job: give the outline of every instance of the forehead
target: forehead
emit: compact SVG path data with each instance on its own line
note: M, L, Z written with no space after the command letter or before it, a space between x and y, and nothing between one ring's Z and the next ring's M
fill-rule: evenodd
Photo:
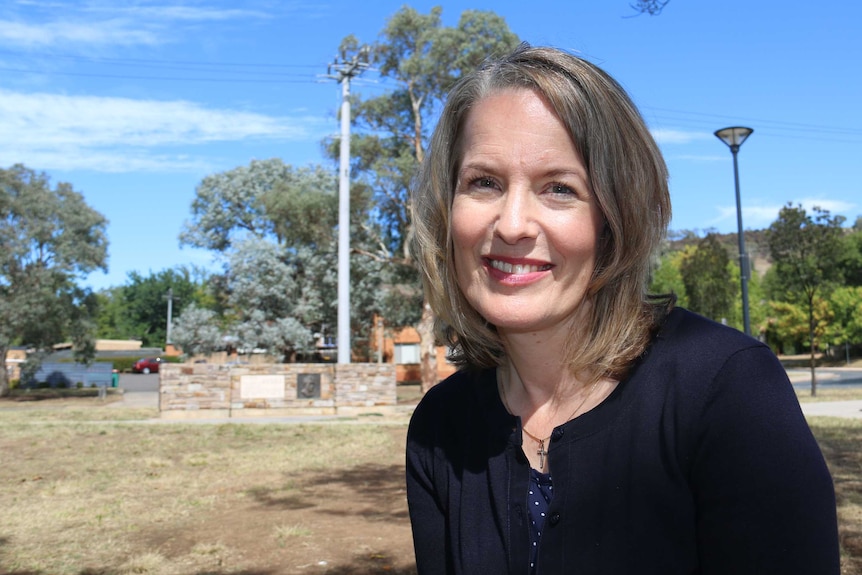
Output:
M474 148L504 141L515 144L519 141L553 140L557 146L562 140L571 145L576 155L581 156L568 124L562 120L553 106L541 92L527 87L513 87L496 89L475 100L463 115L451 154L456 172L460 167L460 163Z

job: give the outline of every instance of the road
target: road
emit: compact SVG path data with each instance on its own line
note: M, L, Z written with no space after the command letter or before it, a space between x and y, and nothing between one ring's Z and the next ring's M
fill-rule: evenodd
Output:
M816 374L818 387L843 387L862 386L862 368L816 368ZM788 376L795 387L810 387L811 378L809 369L799 368L787 369Z
M112 405L130 407L158 407L159 403L159 374L133 374L121 373L119 378L118 387L124 390L123 397L123 401Z

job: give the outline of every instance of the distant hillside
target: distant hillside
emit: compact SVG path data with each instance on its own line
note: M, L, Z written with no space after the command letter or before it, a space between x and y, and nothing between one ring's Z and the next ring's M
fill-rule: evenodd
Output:
M709 233L715 233L720 242L725 246L732 261L736 262L738 258L738 241L736 233L721 234L709 230L702 232L686 230L669 232L667 250L671 252L682 250L689 245L695 245ZM766 229L760 230L748 230L744 231L745 241L745 249L750 254L752 270L760 276L763 276L772 264L766 239Z

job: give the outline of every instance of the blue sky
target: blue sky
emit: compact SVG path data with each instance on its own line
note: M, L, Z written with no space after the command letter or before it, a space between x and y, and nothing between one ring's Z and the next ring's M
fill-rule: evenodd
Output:
M398 1L150 0L5 0L0 7L0 167L20 163L49 174L53 181L67 181L109 220L110 272L92 274L81 282L97 289L125 283L131 270L145 275L183 263L214 267L212 253L179 247L177 236L189 215L195 187L204 176L274 156L296 166L322 162L320 139L338 131L339 85L323 78L342 38L352 33L364 42L374 42L387 19L405 3ZM410 2L420 13L440 4L445 25L454 25L464 9L494 10L525 41L568 49L604 67L629 90L662 147L670 168L674 229L736 231L736 217L731 153L712 133L725 126L744 125L756 129L739 153L744 227L756 229L768 226L786 202L820 206L854 221L862 212L862 184L858 174L862 152L862 42L862 2L829 0L823 2L671 0L660 17L634 16L628 0ZM388 88L368 72L353 91L372 96Z

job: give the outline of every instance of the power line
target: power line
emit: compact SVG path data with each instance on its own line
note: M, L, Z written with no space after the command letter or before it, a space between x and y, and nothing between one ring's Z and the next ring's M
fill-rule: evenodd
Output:
M60 59L84 62L101 63L120 65L145 65L151 67L164 66L171 67L178 65L209 68L220 67L264 68L281 69L312 69L316 70L320 68L321 64L294 64L247 62L220 62L189 60L135 59L137 58L112 58L70 55L61 53L43 52L35 53L36 57L43 57L52 61ZM10 54L16 56L33 56L32 51L25 54L20 52L0 49L0 54Z
M649 115L650 123L653 127L660 125L666 126L670 129L689 129L713 133L716 123L743 123L757 127L759 138L765 137L788 140L803 137L808 141L814 141L847 144L857 144L862 143L862 129L852 128L843 128L827 125L807 124L775 120L769 120L746 117L675 110L668 110L668 114L662 113ZM642 110L663 110L660 108L652 108L644 106Z
M279 79L255 78L245 78L170 76L140 76L121 74L94 73L33 70L14 68L0 67L0 71L30 74L61 76L133 80L150 80L180 82L242 83L288 84L307 83L320 83L316 75L299 75L289 76Z
M181 76L171 75L151 75L135 73L124 73L69 71L0 66L0 71L9 73L119 80L152 81L230 84L312 84L320 82L319 75L297 71L321 69L319 64L285 64L258 62L177 60L93 57L41 52L34 55L52 61L63 60L101 65L210 74L225 74L220 76L187 74ZM642 106L641 110L652 112L651 117L657 120L678 126L712 130L717 119L723 122L742 122L757 126L759 135L777 138L795 138L804 133L809 140L843 143L858 143L858 138L862 138L862 128L844 127L757 118L743 117L649 106ZM364 87L376 90L386 90L395 87L385 78L380 78L372 84L361 82ZM21 57L35 54L0 49L0 53Z

